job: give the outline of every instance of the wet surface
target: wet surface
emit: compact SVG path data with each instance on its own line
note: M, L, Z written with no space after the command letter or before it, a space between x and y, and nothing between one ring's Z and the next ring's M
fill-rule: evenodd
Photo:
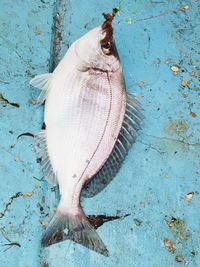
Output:
M200 212L200 184L199 180L200 168L200 116L199 103L200 99L199 76L200 67L199 58L199 1L100 1L86 1L49 0L21 1L2 1L0 5L1 20L0 31L1 57L0 76L0 185L1 191L0 200L0 261L2 266L34 267L38 266L53 267L67 266L135 266L140 267L181 266L200 267ZM33 151L33 135L40 131L43 121L43 109L36 107L36 101L39 91L29 86L29 81L34 75L47 72L55 67L72 43L83 34L103 22L102 12L111 12L113 6L120 10L114 21L116 43L122 64L128 92L135 93L144 110L145 121L137 141L128 156L120 171L108 187L94 198L81 200L86 214L96 214L89 218L109 250L110 257L106 258L68 240L51 246L42 250L40 246L41 235L51 218L59 198L58 190L48 185L43 177Z

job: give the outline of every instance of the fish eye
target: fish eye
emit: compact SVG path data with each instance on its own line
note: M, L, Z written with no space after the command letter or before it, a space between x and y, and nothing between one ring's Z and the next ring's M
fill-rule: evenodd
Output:
M102 48L106 49L110 49L111 47L111 46L110 42L106 42L108 43L102 45Z
M110 54L111 44L112 43L108 42L101 45L101 47L103 52L108 55Z

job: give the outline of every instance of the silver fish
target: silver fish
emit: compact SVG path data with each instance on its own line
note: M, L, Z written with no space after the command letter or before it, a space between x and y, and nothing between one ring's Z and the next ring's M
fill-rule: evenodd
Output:
M105 20L102 25L90 31L71 45L64 57L53 72L36 76L29 83L42 90L39 100L40 104L45 101L45 112L44 117L46 128L36 136L37 150L45 176L52 185L59 184L61 198L55 214L42 238L42 245L47 246L56 242L58 236L67 228L68 232L68 238L108 257L108 250L94 228L89 222L80 205L80 195L91 197L103 189L112 179L116 174L135 139L142 120L140 112L140 107L133 96L126 93L122 71L113 36L112 22L115 12L111 15L104 14Z

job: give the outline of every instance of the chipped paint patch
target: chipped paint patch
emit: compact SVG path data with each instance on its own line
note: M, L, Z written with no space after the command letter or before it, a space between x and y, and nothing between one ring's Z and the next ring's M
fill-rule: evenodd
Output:
M188 255L186 255L185 251L186 247L188 250L191 249L187 243L187 242L192 236L190 232L190 231L185 228L185 222L179 218L172 217L167 219L166 220L167 226L169 230L172 234L173 236L173 240L164 239L164 244L167 250L174 255L174 258L176 262L180 263L184 263L184 265L187 265L188 264L188 260L187 259Z
M189 128L189 127L186 121L184 120L176 120L174 121L170 121L168 125L165 128L165 132L170 133L170 134L178 136L186 134Z
M171 219L167 221L167 224L170 230L174 236L174 238L178 239L182 241L187 240L191 237L191 235L190 231L185 229L185 222L182 220L178 218L172 217Z
M3 96L4 95L0 93L0 105L1 103L4 107L8 105L9 105L16 108L19 108L21 106L17 103L11 102Z

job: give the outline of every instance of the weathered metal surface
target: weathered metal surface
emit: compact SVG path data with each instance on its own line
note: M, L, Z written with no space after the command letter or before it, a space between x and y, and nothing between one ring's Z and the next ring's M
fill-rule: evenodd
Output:
M0 95L0 201L0 245L11 244L0 247L0 258L1 266L35 267L40 266L58 267L63 266L139 266L143 267L178 266L200 266L200 185L199 178L200 154L200 115L199 102L200 98L199 77L199 1L133 1L129 0L121 1L46 1L1 1L0 6L1 17L0 32ZM104 215L117 219L104 224L103 217L99 217L99 226L97 230L110 251L110 257L106 258L68 241L54 245L44 250L40 249L40 238L44 225L49 222L58 199L57 191L49 187L45 181L41 180L42 176L39 165L36 163L32 145L33 141L31 134L37 133L43 124L42 108L35 108L35 100L39 92L27 84L31 77L54 68L71 43L90 29L102 22L101 12L110 12L114 6L119 8L119 14L114 22L116 42L122 63L128 91L135 93L144 109L145 121L138 139L121 170L114 180L102 193L91 199L83 199L82 203L87 214Z

